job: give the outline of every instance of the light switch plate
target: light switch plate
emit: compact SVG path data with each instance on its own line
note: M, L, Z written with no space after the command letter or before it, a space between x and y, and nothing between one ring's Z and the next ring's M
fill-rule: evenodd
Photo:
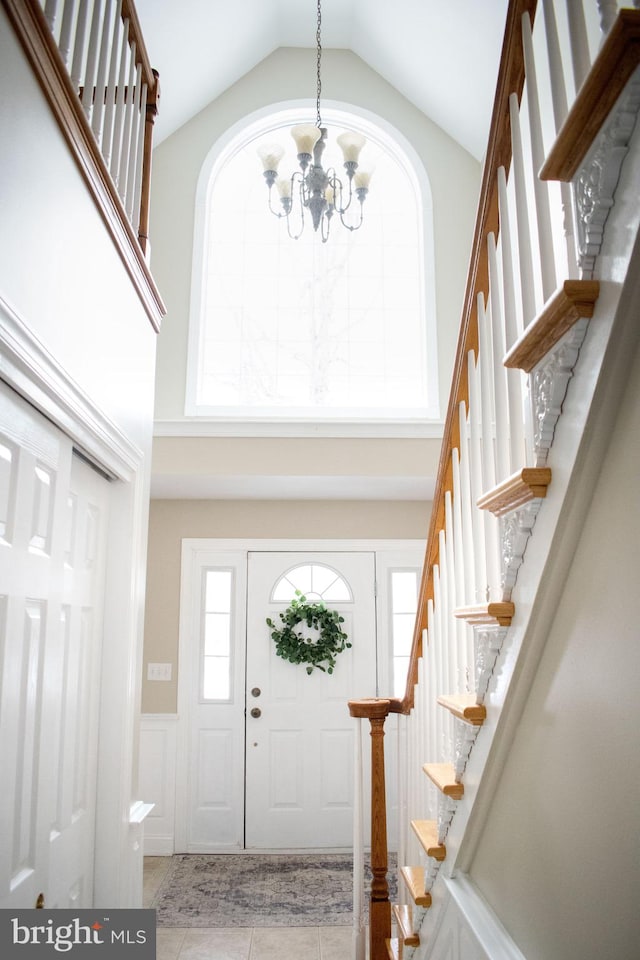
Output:
M147 665L147 679L151 681L171 681L172 677L172 663L155 663L149 662Z

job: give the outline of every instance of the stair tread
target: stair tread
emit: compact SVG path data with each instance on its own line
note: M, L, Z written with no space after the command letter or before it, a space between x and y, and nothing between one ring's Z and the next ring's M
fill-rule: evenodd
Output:
M413 923L413 912L410 906L402 904L393 904L393 911L401 936L402 941L405 946L418 946L420 942L419 935L414 932Z
M427 908L431 906L432 900L431 893L425 890L425 872L423 867L419 866L403 866L400 872L403 880L416 906Z
M456 800L461 799L464 794L464 788L463 784L456 781L453 764L449 763L428 763L423 765L423 770L436 786L444 795Z
M469 624L477 626L497 624L501 626L510 626L515 610L515 605L510 601L496 601L466 607L462 607L454 609L454 617L465 620Z
M465 694L449 694L439 696L437 702L442 706L449 710L452 714L462 720L475 726L481 726L486 716L486 709L484 705L476 702L476 693L467 693Z
M444 860L446 855L446 846L438 841L438 825L436 820L413 820L410 825L414 831L427 855L439 861Z
M477 500L478 509L486 509L498 517L505 516L532 500L545 498L548 486L551 482L552 474L551 469L547 467L539 467L529 468L525 467L497 485Z

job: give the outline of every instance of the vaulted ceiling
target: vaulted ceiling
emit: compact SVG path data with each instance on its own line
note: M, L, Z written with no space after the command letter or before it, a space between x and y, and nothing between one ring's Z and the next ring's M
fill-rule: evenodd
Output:
M479 160L485 151L508 0L322 0L322 45L326 48L345 48L355 53ZM315 47L316 0L179 0L135 0L151 60L161 77L162 105L155 132L155 143L161 142L278 47ZM315 94L315 61L310 57L310 96Z

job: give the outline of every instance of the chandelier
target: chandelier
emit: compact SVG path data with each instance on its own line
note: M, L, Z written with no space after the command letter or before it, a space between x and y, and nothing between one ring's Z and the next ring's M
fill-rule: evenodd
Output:
M276 217L286 219L288 234L293 239L298 239L302 234L305 224L305 209L310 212L314 230L320 230L322 242L327 242L332 218L337 214L343 226L350 231L358 230L363 222L363 206L368 192L371 173L358 169L359 154L366 143L365 137L355 132L345 132L335 138L342 151L347 180L344 184L332 167L325 171L322 165L322 155L326 146L327 130L322 125L320 106L321 92L321 23L321 0L317 1L316 57L317 69L316 123L298 124L290 130L295 143L300 170L296 170L288 177L278 177L278 166L285 152L280 144L269 144L257 149L264 168L263 174L269 190L269 208ZM279 194L281 209L274 209L272 195L274 183Z

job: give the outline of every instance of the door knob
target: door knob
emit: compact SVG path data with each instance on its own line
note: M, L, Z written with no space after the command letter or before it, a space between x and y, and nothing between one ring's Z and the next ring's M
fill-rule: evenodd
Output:
M251 691L251 695L256 698L259 697L261 693L261 689L258 687L253 687Z
M250 712L252 717L258 719L261 715L261 711L258 707L254 707Z

